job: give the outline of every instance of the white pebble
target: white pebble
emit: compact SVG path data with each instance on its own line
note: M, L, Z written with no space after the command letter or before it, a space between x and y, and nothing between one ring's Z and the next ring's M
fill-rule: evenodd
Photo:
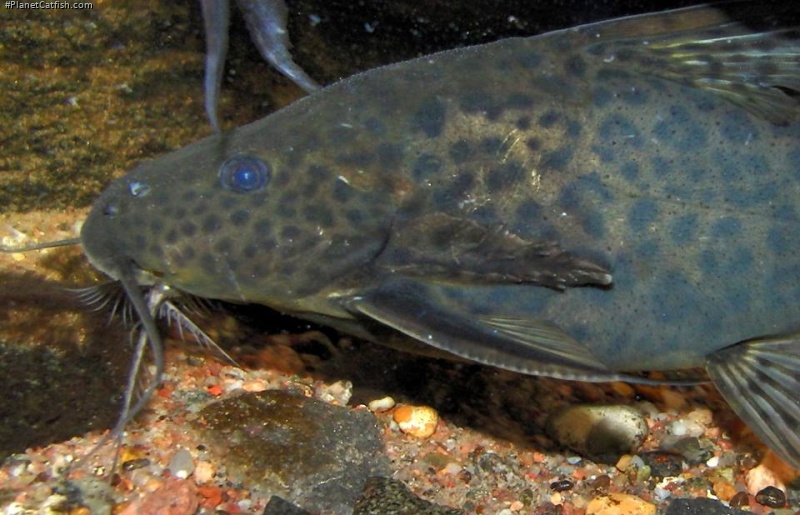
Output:
M180 449L171 457L168 468L172 476L181 479L185 479L193 473L195 469L195 464L193 458L187 449Z
M373 400L368 403L369 410L375 413L378 412L383 412L388 410L394 407L396 403L394 399L390 396L385 396L385 397L378 399Z

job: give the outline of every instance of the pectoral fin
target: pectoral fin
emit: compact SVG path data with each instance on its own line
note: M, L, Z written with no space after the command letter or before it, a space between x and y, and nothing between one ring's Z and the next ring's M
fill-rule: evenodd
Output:
M800 333L783 336L751 340L731 346L715 353L708 358L706 366L712 381L732 408L757 435L786 462L796 468L800 468L800 401L797 396L800 391Z
M588 381L641 380L611 371L600 362L580 343L553 324L543 321L508 318L476 317L459 306L451 306L429 294L423 282L397 278L385 282L380 286L350 300L347 305L353 312L376 320L428 345L472 361L527 374Z
M424 279L475 284L529 283L561 290L571 287L589 285L607 287L613 282L609 268L591 259L570 253L553 241L533 241L522 238L500 226L485 226L472 220L455 217L440 212L397 222L393 228L393 234L382 254L379 265L393 272Z

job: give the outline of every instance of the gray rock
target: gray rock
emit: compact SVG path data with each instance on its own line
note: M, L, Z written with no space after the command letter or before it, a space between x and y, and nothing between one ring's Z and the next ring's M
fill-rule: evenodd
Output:
M259 490L267 495L277 495L307 510L338 513L349 513L368 477L390 474L389 460L383 452L383 444L377 420L371 413L330 405L315 399L291 395L278 390L244 394L211 404L203 409L194 425L206 441L209 452L217 455L220 462L224 464L229 481L241 482L253 490Z
M417 497L402 482L386 477L373 477L368 480L361 497L356 501L353 515L459 515L464 513L457 509L435 504Z
M706 498L697 498L693 499L675 499L667 508L665 515L745 515L752 512L737 509L726 506L718 500Z

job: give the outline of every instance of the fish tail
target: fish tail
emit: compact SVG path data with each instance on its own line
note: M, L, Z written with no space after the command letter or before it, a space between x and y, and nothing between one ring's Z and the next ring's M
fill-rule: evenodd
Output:
M792 334L778 337L759 338L734 345L714 353L707 359L706 368L714 384L741 419L779 456L791 466L800 469L800 401L797 396L800 391L800 334Z

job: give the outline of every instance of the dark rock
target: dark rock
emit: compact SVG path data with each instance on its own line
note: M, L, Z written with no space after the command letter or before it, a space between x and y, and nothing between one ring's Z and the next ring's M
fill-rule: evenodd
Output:
M355 503L353 515L459 515L464 513L457 509L434 504L416 496L401 482L385 477L373 477L368 479L362 495Z
M678 440L664 450L680 454L686 461L689 465L697 465L705 462L714 455L712 445L706 438L702 440L696 437L686 437Z
M668 507L664 515L746 515L751 512L728 507L718 500L705 498L696 498L694 499L675 499Z
M650 467L651 472L651 476L658 479L666 477L674 477L680 475L682 471L682 460L680 456L669 453L654 452L652 453L646 453L639 455L645 464Z
M311 515L311 513L284 499L278 496L273 495L269 500L262 514L263 515Z
M242 482L249 488L282 497L308 510L338 513L349 512L356 498L362 490L368 477L390 474L388 458L384 455L382 438L376 419L371 413L333 406L315 399L291 395L277 390L242 395L211 404L202 410L195 426L203 437L210 453L216 454L225 465L229 481Z
M554 491L559 492L567 491L573 488L574 484L571 480L566 479L562 479L551 483L549 488Z
M773 508L780 508L785 506L786 502L786 496L783 491L773 486L768 486L757 493L755 497L756 503Z
M740 491L734 495L729 502L730 506L734 508L741 508L749 506L749 496L747 492L743 491Z

